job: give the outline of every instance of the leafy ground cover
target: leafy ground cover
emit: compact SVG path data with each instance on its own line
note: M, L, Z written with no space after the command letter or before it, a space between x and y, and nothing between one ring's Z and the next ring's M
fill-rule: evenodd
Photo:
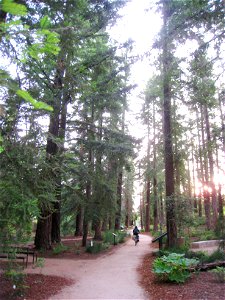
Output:
M195 299L195 300L199 299L212 300L216 299L223 300L225 293L225 285L216 280L216 278L212 272L205 272L193 273L189 279L185 283L179 284L162 282L158 280L155 275L152 271L153 262L156 257L152 254L148 254L144 259L138 271L139 271L141 278L140 282L143 287L146 291L152 300L172 300L183 299L188 300Z

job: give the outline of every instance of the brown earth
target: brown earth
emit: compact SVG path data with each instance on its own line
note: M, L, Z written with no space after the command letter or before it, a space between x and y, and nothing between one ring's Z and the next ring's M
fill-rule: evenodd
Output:
M211 272L205 272L193 273L186 283L182 284L168 283L163 283L157 280L152 270L152 264L155 258L153 254L151 253L144 257L142 264L139 269L141 277L141 284L147 292L151 300L175 300L179 299L190 300L195 300L199 299L204 300L212 300L216 299L225 300L225 284L219 283Z
M6 277L2 274L0 274L0 300L17 300L21 299L32 300L39 300L50 299L48 298L57 293L65 287L73 283L73 281L66 278L59 277L55 276L47 276L40 274L28 274L25 276L25 280L24 284L25 288L23 290L23 296L19 296L15 290L13 288L12 282Z
M151 266L155 256L151 253L144 257L141 265L138 270L141 285L147 293L148 299L155 300L170 300L183 299L187 300L200 299L208 300L221 299L219 300L225 299L225 285L217 282L211 272L202 272L198 274L192 274L191 278L184 284L178 284L162 283L156 280L155 275L151 272ZM67 286L74 284L74 281L70 279L56 276L39 274L26 274L25 281L25 295L22 297L16 297L11 282L2 274L0 274L0 299L3 300L15 299L38 300L47 299L57 294ZM77 260L84 260L93 259L93 254L84 253L83 249L79 248L79 255L74 253L71 249L54 257L61 260L62 258ZM115 251L120 251L118 246L106 251L108 251L112 256ZM96 260L106 255L106 252L95 255ZM74 240L68 241L64 242L69 246L73 244L74 246ZM5 267L6 263L0 262L0 271ZM46 253L46 257L53 257L53 256L50 252Z

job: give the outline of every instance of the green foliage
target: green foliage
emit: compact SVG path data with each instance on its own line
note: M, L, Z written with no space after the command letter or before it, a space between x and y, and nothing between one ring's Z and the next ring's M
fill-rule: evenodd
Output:
M207 231L202 232L199 237L201 241L202 240L212 240L216 238L216 236L214 232L209 230L205 230Z
M34 268L38 267L39 268L43 268L44 267L45 259L40 257L38 257L37 260L34 265Z
M225 218L223 214L222 216L220 215L217 221L216 227L215 229L215 233L216 237L220 239L224 239L225 235Z
M20 16L24 16L28 13L27 12L26 6L25 6L22 4L18 4L13 1L15 0L2 0L2 2L1 6L2 10L13 15Z
M217 249L217 250L213 252L213 253L209 255L209 257L207 261L208 263L218 261L222 260L221 261L225 260L225 252L223 250L219 249Z
M86 247L86 252L94 254L98 253L105 250L109 248L110 244L109 243L101 242L94 241L92 246L91 244Z
M28 288L29 287L25 285L25 276L26 276L19 268L15 268L15 264L14 267L10 267L9 269L4 272L4 276L10 280L12 284L13 292L12 297L15 297L20 296L18 297L24 296L26 288Z
M156 259L153 264L153 271L159 279L163 281L167 281L179 283L184 283L190 275L188 268L191 266L198 264L198 260L196 259L188 259L184 257L184 254L171 253L167 256L165 256L165 255L161 257Z
M108 243L112 245L114 244L114 237L113 233L115 233L116 234L115 241L116 244L121 243L123 243L124 242L126 237L127 237L127 232L123 231L113 231L109 230L111 231L105 231L103 234L103 241L104 243Z
M208 254L202 251L198 251L194 252L195 251L189 251L185 253L185 257L190 258L197 258L202 263L209 263L217 261L221 261L225 260L225 252L219 249L210 254Z
M195 251L197 252L192 251L188 251L185 253L185 257L191 259L198 259L201 265L202 264L208 262L209 257L210 256L205 253L206 252L200 251Z
M47 111L53 111L53 108L45 103L40 101L35 100L30 94L29 92L22 90L18 90L17 89L16 94L22 98L26 101L33 105L34 108L38 110L41 109L43 109Z
M225 268L223 267L221 267L217 266L216 268L210 271L211 272L214 274L216 280L221 283L225 283Z
M68 250L68 247L64 245L61 243L59 244L57 244L53 249L53 254L57 255L62 253Z
M127 232L123 231L119 231L118 233L117 231L117 239L118 243L124 243L127 236L128 236Z

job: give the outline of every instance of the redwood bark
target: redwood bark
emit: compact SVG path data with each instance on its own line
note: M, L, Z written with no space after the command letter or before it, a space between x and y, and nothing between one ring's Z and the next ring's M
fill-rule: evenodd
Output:
M77 213L76 220L76 227L75 234L73 235L78 236L82 236L83 234L83 225L84 211L82 207L80 206Z
M171 113L171 91L170 76L171 68L172 56L170 52L170 37L168 31L168 24L170 16L170 9L168 1L164 0L163 3L163 22L164 26L163 49L163 55L162 53L163 61L163 101L164 115L163 119L164 123L163 129L164 137L164 143L165 165L165 174L166 196L166 206L167 228L167 232L168 236L167 241L167 246L170 248L176 246L177 242L177 228L176 223L175 216L174 181L174 172L173 153L172 136Z
M117 188L117 207L115 219L115 230L120 230L121 222L121 213L122 197L122 190L123 174L121 170L118 175Z

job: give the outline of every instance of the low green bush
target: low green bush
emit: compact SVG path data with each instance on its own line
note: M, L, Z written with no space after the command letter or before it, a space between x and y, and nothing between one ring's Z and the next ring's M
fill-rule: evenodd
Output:
M53 249L53 254L56 255L57 255L64 252L68 250L68 247L60 243L61 244L56 245Z
M16 297L15 298L24 296L25 295L25 291L29 287L25 285L25 276L26 276L19 268L15 269L11 268L4 272L4 276L10 280L12 284L13 292L12 297Z
M94 254L98 253L105 250L109 248L110 244L109 243L99 242L95 242L94 240L93 244L88 245L86 248L86 252Z
M184 254L171 253L167 256L165 255L156 259L153 263L153 271L160 280L165 281L180 283L181 283L185 282L190 275L189 267L193 265L199 264L197 263L200 262L196 259L189 259L184 257Z
M204 253L206 252L200 251L195 252L193 251L189 251L185 253L185 257L190 258L195 258L199 259L200 263L209 263L217 261L221 261L225 260L225 252L219 249L210 254Z
M211 254L210 254L207 262L209 263L212 262L225 260L225 255L224 251L223 251L220 249L219 249L215 251Z
M104 243L108 243L112 245L114 244L114 235L112 234L116 234L115 241L116 244L121 243L123 243L124 242L126 237L127 237L127 232L125 231L107 231L103 233L103 241Z
M103 242L106 243L113 244L114 242L114 237L113 235L114 231L110 231L112 230L103 232Z
M216 268L210 271L211 272L214 274L216 280L221 283L225 283L225 268L223 267L221 267L217 266Z
M204 230L204 231L200 228L201 229L197 228L193 228L195 229L192 229L192 233L191 236L197 238L197 240L203 241L206 240L210 240L217 239L217 237L214 231L210 230Z
M116 239L118 243L124 243L125 242L125 238L128 236L126 231L120 231L116 233L118 234L117 235Z
M209 257L210 256L205 253L206 252L200 251L195 252L193 251L188 251L185 253L185 257L191 259L198 259L201 264L204 263L206 263L208 261Z

